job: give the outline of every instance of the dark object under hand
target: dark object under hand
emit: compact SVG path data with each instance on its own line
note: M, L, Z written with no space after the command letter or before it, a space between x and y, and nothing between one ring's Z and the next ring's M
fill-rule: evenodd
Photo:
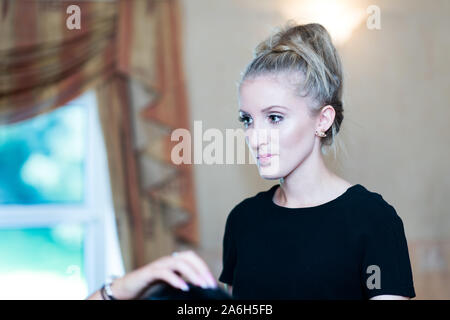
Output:
M188 283L189 290L185 291L173 287L165 282L160 282L153 285L141 296L141 300L232 300L232 296L222 289L218 287L216 288L205 288Z

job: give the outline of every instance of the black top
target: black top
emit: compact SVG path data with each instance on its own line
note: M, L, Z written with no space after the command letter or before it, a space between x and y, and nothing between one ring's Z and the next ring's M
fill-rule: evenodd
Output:
M353 185L337 198L318 206L301 208L288 208L277 205L272 200L278 184L267 190L244 200L234 207L227 218L223 243L223 268L219 280L233 286L233 298L239 299L368 299L374 296L385 294L415 297L412 274L406 239L402 221L393 207L384 200L380 194L369 191L360 184Z

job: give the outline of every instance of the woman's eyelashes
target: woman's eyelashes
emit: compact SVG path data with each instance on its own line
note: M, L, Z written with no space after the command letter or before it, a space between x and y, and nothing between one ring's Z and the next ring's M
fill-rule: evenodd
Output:
M272 115L269 115L270 120L272 124L276 124L280 123L283 119L283 116L275 114L270 114Z
M271 114L267 116L269 123L276 125L280 123L284 118L283 116L276 114ZM252 118L248 115L244 115L246 114L242 115L239 115L238 120L243 123L245 128L249 128L247 127L253 122Z
M243 123L245 128L247 128L249 126L251 118L247 115L239 115L238 120Z

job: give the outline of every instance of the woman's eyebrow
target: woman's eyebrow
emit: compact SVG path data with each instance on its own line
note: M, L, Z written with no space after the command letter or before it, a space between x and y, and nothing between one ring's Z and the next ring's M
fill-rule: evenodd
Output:
M284 106L273 105L268 107L267 107L261 110L262 113L269 111L272 109L277 108L283 108L281 109L289 110L289 108ZM239 112L246 113L244 114L249 114L249 113L241 109L239 109Z
M270 106L265 108L260 111L263 112L263 113L268 111L274 108L281 108L287 110L288 110L290 109L284 106L274 105L272 106Z

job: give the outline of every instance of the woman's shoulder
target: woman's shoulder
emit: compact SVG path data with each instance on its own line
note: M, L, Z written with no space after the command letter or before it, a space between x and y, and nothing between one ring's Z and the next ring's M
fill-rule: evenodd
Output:
M388 207L392 205L383 197L383 195L376 191L374 191L361 184L357 184L353 186L355 189L355 199L358 201L363 203L367 205L371 205L377 207L381 206L382 207Z
M251 196L247 196L237 203L230 211L229 216L236 216L243 217L251 213L256 211L257 208L264 205L265 198L271 191L279 185L275 185L266 190L259 191Z
M351 198L350 196L353 217L362 219L371 223L377 223L388 224L397 222L401 220L394 206L384 198L382 194L366 187L361 184L357 184Z

